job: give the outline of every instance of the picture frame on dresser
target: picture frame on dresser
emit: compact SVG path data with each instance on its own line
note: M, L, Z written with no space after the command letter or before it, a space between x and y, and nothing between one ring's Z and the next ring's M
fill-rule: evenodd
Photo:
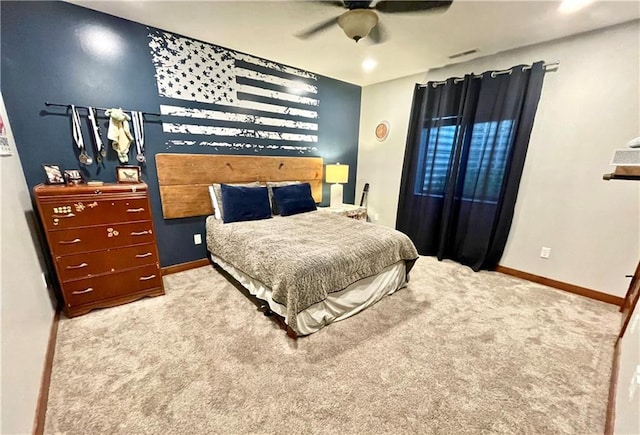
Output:
M45 174L45 183L50 185L61 184L65 184L65 179L59 165L51 164L43 164L42 166Z
M141 170L139 166L116 166L116 179L118 183L141 183Z
M85 180L80 170L64 170L64 179L67 185L76 185L85 183Z

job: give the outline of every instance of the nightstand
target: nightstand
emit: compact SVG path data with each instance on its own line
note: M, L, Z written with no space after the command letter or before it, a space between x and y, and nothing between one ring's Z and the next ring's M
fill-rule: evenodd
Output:
M343 204L339 207L318 207L318 211L325 212L342 215L354 219L367 221L367 211L366 207L364 207L348 204Z

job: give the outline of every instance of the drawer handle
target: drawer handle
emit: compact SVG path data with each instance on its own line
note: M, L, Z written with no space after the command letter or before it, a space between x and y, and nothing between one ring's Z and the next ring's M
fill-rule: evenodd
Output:
M147 257L153 255L152 253L148 252L147 253L141 254L136 254L135 257L138 258L142 258Z
M145 210L144 208L137 208L135 209L127 209L127 213L134 213L146 211Z
M88 264L83 262L83 263L80 264L75 266L68 266L65 268L69 270L72 269L78 269L83 268L88 266Z
M81 239L77 238L71 241L61 241L57 243L62 244L64 245L67 244L73 244L81 242Z
M140 277L139 279L140 281L144 281L152 279L156 277L156 275L154 274L149 276L144 277Z
M146 231L136 232L131 232L131 235L134 236L138 236L151 234L151 230L144 230Z
M84 290L76 291L74 291L71 293L75 295L88 293L94 291L94 289L90 287Z
M51 216L54 218L68 218L77 216L73 213L69 213L65 215L57 215L55 214Z

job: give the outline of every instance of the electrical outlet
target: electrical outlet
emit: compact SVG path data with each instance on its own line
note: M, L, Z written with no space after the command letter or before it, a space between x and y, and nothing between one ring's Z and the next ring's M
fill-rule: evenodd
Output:
M194 234L194 244L196 245L200 245L202 243L202 239L201 234Z
M551 248L547 247L543 247L541 248L540 257L546 259L550 258Z

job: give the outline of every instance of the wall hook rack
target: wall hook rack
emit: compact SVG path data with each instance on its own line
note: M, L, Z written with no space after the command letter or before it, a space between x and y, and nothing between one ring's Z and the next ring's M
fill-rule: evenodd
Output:
M73 105L69 104L64 104L48 102L43 103L48 107L52 106L69 108ZM138 111L144 115L159 116L163 116L162 114L150 112L140 111ZM94 107L92 107L96 110L104 111L109 110L108 108ZM80 108L88 110L89 106L75 105L76 108ZM125 112L134 112L131 110L125 109L121 109Z

